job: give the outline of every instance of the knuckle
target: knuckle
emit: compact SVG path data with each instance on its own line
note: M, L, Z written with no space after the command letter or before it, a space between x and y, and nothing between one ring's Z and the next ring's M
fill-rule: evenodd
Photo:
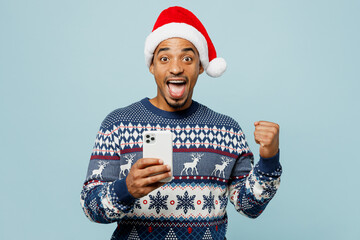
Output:
M144 195L146 194L146 192L144 188L140 188L139 190L139 194Z
M150 173L153 173L151 174L158 172L156 171L160 171L158 170L162 167L160 166L152 166L148 168Z
M135 170L138 169L139 163L137 162L135 163L133 163L135 164L131 166L130 171L130 172Z
M133 186L135 187L139 187L140 185L139 181L135 181L137 180L133 181Z
M275 136L275 133L273 132L268 132L267 135L268 138L271 139Z
M155 182L156 182L156 177L152 176L153 177L148 177L146 180L146 185L149 185Z
M141 182L137 181L135 185L136 188L138 192L141 191L141 190L143 186L143 184Z
M144 164L144 159L143 158L139 159L136 163L137 165L141 165Z
M139 179L140 177L140 173L137 171L136 170L133 174L133 178L135 179Z
M145 168L145 173L147 176L152 174L153 172L151 168L147 168L146 170Z

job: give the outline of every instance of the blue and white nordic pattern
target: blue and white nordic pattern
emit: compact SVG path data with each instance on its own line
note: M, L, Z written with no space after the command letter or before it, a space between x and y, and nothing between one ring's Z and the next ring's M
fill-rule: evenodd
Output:
M159 190L154 197L154 195L149 195L150 199L149 209L156 209L156 213L159 214L161 209L168 210L167 203L166 203L169 196L169 195L162 196Z
M178 203L176 209L176 210L181 209L183 209L185 215L188 211L190 209L195 210L194 204L194 200L196 196L197 195L191 195L189 198L189 195L187 191L186 190L183 196L179 195L176 195Z
M281 167L278 160L278 155L273 159L262 159L254 166L252 156L240 127L233 119L217 113L194 101L190 108L184 111L172 113L163 111L156 108L146 98L125 108L119 109L109 114L102 124L95 141L86 179L81 196L81 201L85 214L90 220L103 223L118 222L118 226L111 239L224 239L226 232L227 222L226 207L228 199L241 214L254 218L260 215L276 192L280 184ZM173 168L174 178L171 182L152 192L143 198L135 199L127 192L125 179L131 167L138 159L142 158L142 132L146 130L167 130L173 133L174 164Z

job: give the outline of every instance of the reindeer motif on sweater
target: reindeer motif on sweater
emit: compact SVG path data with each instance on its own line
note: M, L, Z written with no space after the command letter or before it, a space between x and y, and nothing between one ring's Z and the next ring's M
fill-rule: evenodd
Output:
M100 161L98 166L100 167L98 169L94 169L92 172L92 173L90 177L98 177L102 179L102 173L105 168L109 163L109 162Z
M184 172L186 176L187 174L188 176L188 170L191 170L191 174L194 175L194 170L196 174L199 174L197 169L197 165L204 154L196 153L192 153L191 156L193 161L192 162L188 162L184 163L184 167L180 174L181 176Z

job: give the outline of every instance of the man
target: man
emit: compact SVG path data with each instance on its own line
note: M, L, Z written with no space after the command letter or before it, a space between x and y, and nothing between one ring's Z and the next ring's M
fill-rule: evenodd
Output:
M157 96L151 99L146 98L127 107L116 110L108 115L101 126L96 139L81 197L81 203L87 217L93 221L103 223L117 222L118 225L111 239L225 239L227 223L226 207L229 200L241 214L254 218L260 215L274 195L279 186L281 170L279 159L279 125L264 121L255 122L255 141L260 144L260 160L253 166L253 157L240 127L233 119L213 111L191 99L198 76L204 72L213 77L218 77L225 71L226 65L224 60L216 57L216 51L203 25L190 11L180 7L172 7L163 11L158 18L152 32L145 41L145 58L150 71L154 76L157 86ZM173 132L173 180L165 184L160 181L171 176L171 169L159 159L142 158L142 134L144 130L165 130Z

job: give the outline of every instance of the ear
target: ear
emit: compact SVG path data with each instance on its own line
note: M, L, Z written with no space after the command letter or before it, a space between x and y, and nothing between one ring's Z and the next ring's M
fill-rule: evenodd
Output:
M149 70L154 76L154 63L152 62L149 68Z
M204 69L201 63L200 64L199 71L199 75L203 73L204 71Z

